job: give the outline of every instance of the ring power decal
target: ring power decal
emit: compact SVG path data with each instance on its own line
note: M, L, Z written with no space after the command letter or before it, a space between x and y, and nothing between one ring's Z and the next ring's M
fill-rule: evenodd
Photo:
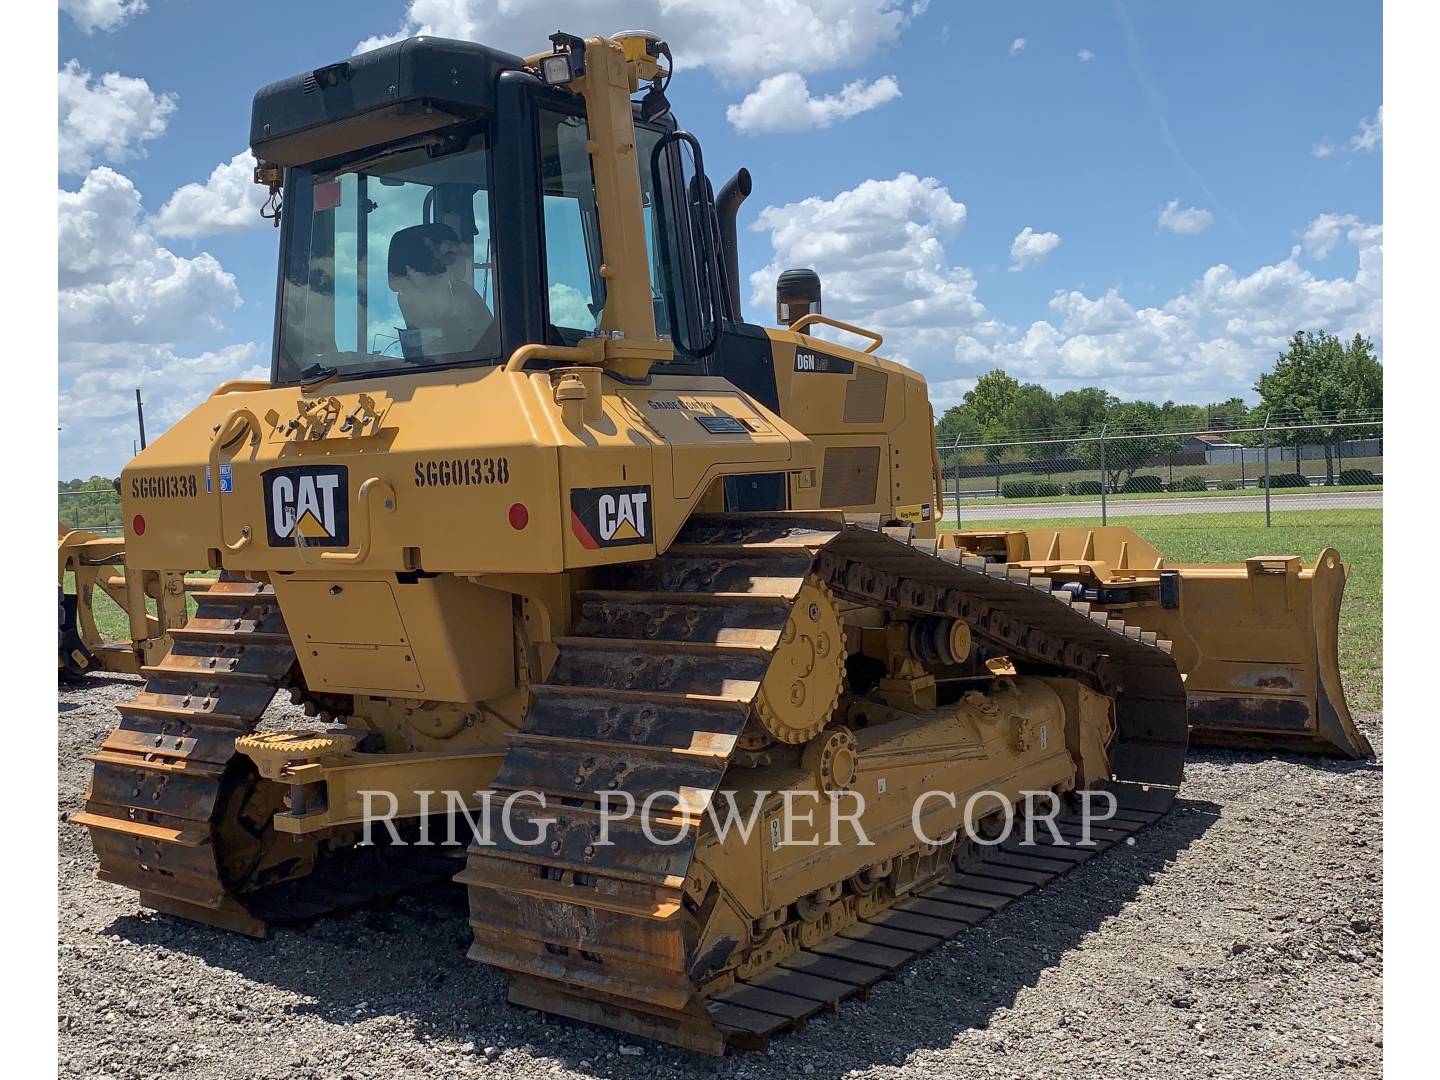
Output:
M653 543L653 524L651 514L651 489L649 485L594 488L578 488L571 491L571 529L584 548L593 549Z
M263 476L268 544L273 547L294 546L297 532L307 546L343 547L349 545L349 505L348 468L342 465L319 465L315 466L294 466L266 471Z

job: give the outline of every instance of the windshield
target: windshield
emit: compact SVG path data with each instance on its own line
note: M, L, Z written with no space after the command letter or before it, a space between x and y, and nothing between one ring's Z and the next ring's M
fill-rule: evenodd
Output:
M334 368L342 375L500 359L490 199L488 140L482 131L459 136L459 149L439 156L423 146L372 158L327 173L295 168L285 208L289 221L280 303L282 312L276 382L296 381L309 367Z

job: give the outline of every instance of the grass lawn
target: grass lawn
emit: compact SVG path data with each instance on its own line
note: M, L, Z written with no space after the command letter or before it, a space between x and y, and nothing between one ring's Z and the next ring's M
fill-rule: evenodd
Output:
M1316 511L1274 512L1272 528L1241 521L1242 515L1174 515L1126 518L1120 523L1148 539L1172 562L1236 562L1259 554L1293 554L1310 564L1324 547L1335 546L1350 569L1340 616L1340 664L1348 701L1353 710L1379 710L1382 704L1382 511L1349 509L1344 511L1345 524L1315 524ZM1068 519L974 522L976 530L1072 527L1083 523Z

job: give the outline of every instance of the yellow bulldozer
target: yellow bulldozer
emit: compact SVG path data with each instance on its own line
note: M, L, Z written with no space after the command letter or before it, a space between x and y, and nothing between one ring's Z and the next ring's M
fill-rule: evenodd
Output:
M136 890L144 906L255 936L451 876L469 892L474 959L506 971L513 1002L708 1053L761 1045L1158 819L1181 783L1189 729L1361 754L1335 669L1335 618L1345 573L1331 551L1314 568L1268 557L1237 567L1166 567L1159 553L1123 530L974 534L941 531L943 500L925 380L879 354L881 335L823 315L814 274L788 272L779 284L776 328L742 321L734 219L751 183L744 170L714 192L698 139L678 126L667 101L671 49L651 33L607 37L559 35L528 58L467 42L415 37L268 85L255 98L250 142L279 228L279 285L271 379L224 385L135 458L121 477L126 576L199 566L221 571L163 654L143 658L144 684L98 752L85 812L103 879ZM257 726L281 689L321 723L285 732ZM1040 819L1052 827L1019 837L1009 826Z

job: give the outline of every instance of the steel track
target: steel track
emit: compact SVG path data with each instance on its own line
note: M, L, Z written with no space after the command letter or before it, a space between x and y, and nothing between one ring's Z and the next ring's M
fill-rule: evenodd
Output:
M1164 815L1180 782L1186 748L1185 697L1167 642L1089 607L1024 570L988 565L863 517L796 513L696 516L663 557L611 569L598 587L578 595L576 624L545 684L534 687L534 704L497 777L496 790L545 792L548 810L516 808L522 821L554 817L547 846L514 843L497 833L494 846L473 846L461 880L471 891L472 958L509 971L511 1001L711 1053L755 1045L889 976L915 957ZM1081 678L1114 699L1117 733L1110 757L1120 814L1092 848L1003 846L776 966L706 998L696 993L707 959L693 955L698 915L683 889L701 818L674 806L669 821L686 835L683 843L658 848L635 826L611 822L608 846L598 845L598 791L625 791L641 803L651 794L684 789L699 803L719 787L794 598L812 573L843 599L903 613L964 618L978 639L996 644L1018 662Z

